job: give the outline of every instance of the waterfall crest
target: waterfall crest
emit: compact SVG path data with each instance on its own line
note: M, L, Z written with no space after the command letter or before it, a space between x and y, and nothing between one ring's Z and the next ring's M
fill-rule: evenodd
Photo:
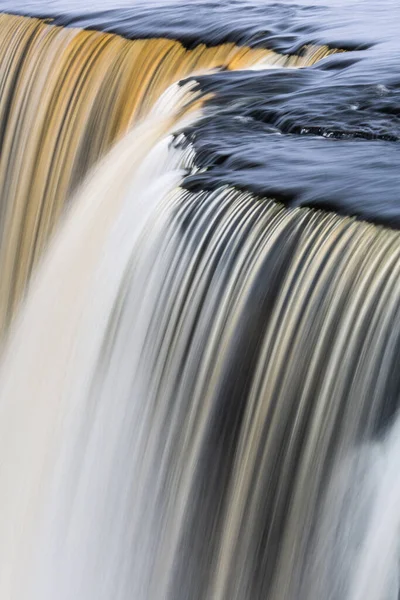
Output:
M0 223L0 335L6 330L41 254L65 207L68 198L94 164L136 123L140 122L170 85L192 74L216 68L236 69L282 65L300 66L312 64L331 51L327 48L310 47L299 57L284 56L269 50L240 47L230 43L208 48L203 44L187 50L178 42L166 39L128 40L119 36L96 31L57 27L39 19L0 14L0 62L2 69L0 84Z
M0 600L360 600L396 600L399 588L397 459L399 451L397 413L400 388L400 232L327 211L287 207L271 197L262 197L225 183L195 192L184 186L188 177L208 173L196 157L197 124L215 107L194 80L185 78L199 71L311 66L333 50L311 44L301 55L283 56L274 51L227 44L189 49L167 39L128 40L113 34L54 26L42 20L0 14L0 198L0 334L2 341L0 376ZM215 163L223 164L226 157L216 149Z

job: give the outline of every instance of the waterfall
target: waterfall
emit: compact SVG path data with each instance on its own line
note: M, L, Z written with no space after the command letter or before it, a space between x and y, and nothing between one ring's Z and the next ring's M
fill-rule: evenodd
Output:
M286 206L277 200L225 183L194 191L186 184L188 178L209 173L200 163L195 143L205 118L219 118L209 101L217 92L202 91L193 73L311 66L336 51L315 43L296 55L231 43L187 48L177 41L160 38L129 40L112 33L53 25L41 19L0 14L0 199L0 331L2 338L0 377L0 598L6 600L227 600L396 600L399 589L399 492L396 480L399 449L397 410L400 387L400 232L328 210Z

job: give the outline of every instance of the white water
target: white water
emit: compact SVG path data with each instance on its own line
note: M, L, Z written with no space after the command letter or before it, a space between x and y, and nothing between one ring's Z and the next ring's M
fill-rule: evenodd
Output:
M349 600L363 600L367 598L379 600L397 600L400 587L400 481L399 477L400 457L400 420L396 421L390 433L382 444L381 451L381 459L378 464L371 461L370 466L375 476L373 481L374 489L374 498L368 520L363 523L365 530L364 539L355 564L349 596Z
M140 526L141 511L135 524L135 507L141 508L140 490L135 490L135 473L142 460L146 408L143 383L149 376L141 360L141 351L157 298L160 271L170 259L168 253L159 254L160 231L168 220L168 195L181 179L179 151L170 151L170 129L177 126L176 115L187 92L173 88L160 101L145 123L131 132L96 170L76 201L63 226L53 241L41 268L31 287L28 299L5 351L0 378L0 503L0 599L5 600L92 600L140 597L140 588L146 577L147 553L130 547L133 527ZM113 340L115 320L120 317L120 303L133 291L121 340ZM109 338L114 345L113 352L102 364ZM134 553L136 572L132 573L126 559Z

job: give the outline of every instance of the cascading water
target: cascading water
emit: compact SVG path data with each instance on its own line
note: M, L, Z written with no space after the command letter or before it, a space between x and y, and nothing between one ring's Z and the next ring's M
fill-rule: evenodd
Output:
M184 4L174 6L183 19L177 24L169 2L158 14L153 5L89 15L33 3L28 12L35 18L0 14L0 163L1 233L0 327L2 334L0 377L0 600L23 600L393 600L398 599L400 495L398 491L399 424L396 418L400 388L400 238L396 200L397 94L393 81L365 87L359 65L361 50L321 38L314 24L313 35L297 44L292 41L307 30L303 20L316 9L270 4L271 32L259 29L260 7L222 36L205 11L203 32L193 34ZM205 6L228 21L242 3L211 5ZM370 198L379 189L387 195L384 210ZM331 115L319 116L333 96ZM366 52L367 64L381 55ZM280 156L296 156L296 161L281 162Z

